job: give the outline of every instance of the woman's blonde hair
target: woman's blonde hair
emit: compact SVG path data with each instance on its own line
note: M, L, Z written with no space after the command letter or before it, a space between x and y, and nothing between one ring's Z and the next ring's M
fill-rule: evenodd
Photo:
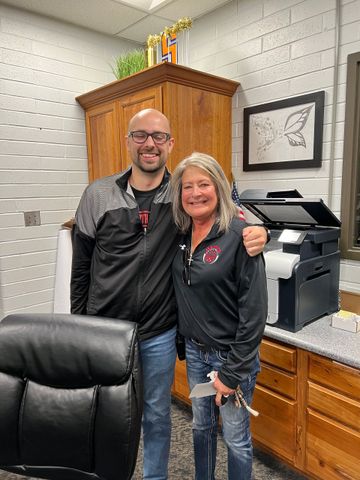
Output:
M182 205L181 195L182 193L182 177L187 167L196 167L202 169L211 179L214 184L216 191L218 200L217 209L217 223L219 227L219 231L223 232L227 230L232 219L238 215L238 210L231 198L231 190L230 185L219 163L212 157L203 153L194 152L178 164L172 174L171 181L172 206L174 221L181 232L185 232L189 230L192 222L191 218L185 211Z

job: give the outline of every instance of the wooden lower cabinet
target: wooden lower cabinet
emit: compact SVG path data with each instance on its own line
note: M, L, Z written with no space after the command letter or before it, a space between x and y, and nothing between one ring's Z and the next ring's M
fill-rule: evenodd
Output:
M306 430L306 461L305 470L319 479L332 479L330 480L349 479L356 480L360 479L360 435L353 430L318 413L310 410L307 417L308 418Z
M260 412L259 417L252 417L252 432L254 440L276 453L291 464L295 463L297 447L297 388L297 353L296 349L264 339L260 347L261 371L258 377L253 400L253 407Z
M285 398L259 385L257 385L253 404L253 408L260 412L260 416L252 419L252 433L255 440L268 447L274 452L291 463L295 461L296 447L296 402Z
M311 353L309 359L307 405L306 444L305 469L318 478L331 480L346 479L360 480L360 371L351 367L335 362Z
M252 417L252 433L255 444L275 455L304 474L310 479L323 480L360 480L360 370L348 366L321 356L268 338L263 338L260 350L262 368L258 378L252 406L261 413L258 417ZM177 398L190 404L188 387L186 377L186 361L177 361L173 391Z
M186 369L186 360L180 361L177 359L176 363L174 381L172 389L172 393L175 397L191 406L191 401L189 397L190 390L187 382Z
M253 438L257 444L276 455L311 478L321 480L360 480L360 370L353 368L312 353L271 340L264 339L261 348L262 371L259 375L255 392L253 405L260 413L259 417L252 419Z

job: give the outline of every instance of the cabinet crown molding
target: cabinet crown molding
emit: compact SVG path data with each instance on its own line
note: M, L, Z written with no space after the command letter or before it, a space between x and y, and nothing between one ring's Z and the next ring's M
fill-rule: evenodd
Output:
M116 80L108 84L76 97L77 102L85 109L107 102L124 95L130 94L139 90L166 82L172 82L221 94L232 97L236 90L240 84L235 81L226 79L179 65L167 62L163 62L136 73L130 76L120 80Z

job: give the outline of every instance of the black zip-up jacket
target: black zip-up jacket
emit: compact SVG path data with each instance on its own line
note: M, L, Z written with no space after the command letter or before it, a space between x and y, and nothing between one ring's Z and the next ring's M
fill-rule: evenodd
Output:
M124 172L97 180L87 187L81 199L76 214L73 235L73 253L71 287L71 312L75 314L85 314L116 318L135 322L139 324L139 333L141 341L159 334L176 325L176 308L171 271L171 265L177 246L178 233L172 218L169 184L170 173L166 171L161 185L153 200L148 227L145 232L140 221L138 205L128 185L131 167Z
M227 232L219 235L217 224L213 226L207 237L198 245L193 253L190 269L190 286L184 282L184 264L183 245L189 246L189 236L180 241L177 253L174 260L172 269L178 309L179 332L187 338L194 338L199 342L216 349L228 351L227 359L219 372L219 379L230 388L236 388L239 383L245 380L253 367L264 330L267 316L267 290L264 260L262 254L253 257L249 257L243 244L242 231L246 224L238 219L233 219Z

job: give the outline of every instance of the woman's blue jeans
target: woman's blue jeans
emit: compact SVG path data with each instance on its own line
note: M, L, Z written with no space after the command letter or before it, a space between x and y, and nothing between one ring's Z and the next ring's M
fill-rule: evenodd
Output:
M195 461L195 480L216 480L214 476L216 461L219 409L222 418L223 437L228 450L228 480L251 480L253 454L249 414L245 407L237 408L234 403L234 397L230 396L225 405L219 408L216 405L214 396L192 399L193 423L193 434ZM207 374L214 370L219 371L227 356L227 351L215 351L206 352L201 350L191 341L186 339L186 357L188 382L191 390L196 383L203 383L209 381ZM257 357L252 371L240 386L246 400L249 405L251 404L257 376L260 368L259 358Z
M164 480L168 479L168 464L171 434L171 387L173 382L176 357L176 346L175 342L176 326L162 334L140 342L140 354L142 363L144 390L144 400L142 425L143 429L143 479Z

